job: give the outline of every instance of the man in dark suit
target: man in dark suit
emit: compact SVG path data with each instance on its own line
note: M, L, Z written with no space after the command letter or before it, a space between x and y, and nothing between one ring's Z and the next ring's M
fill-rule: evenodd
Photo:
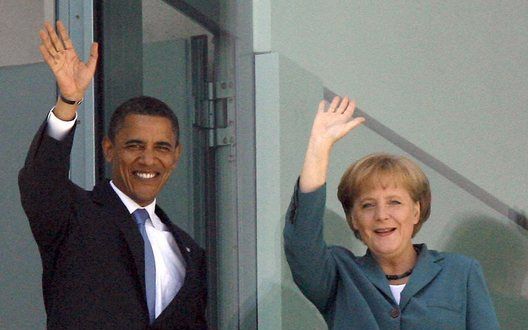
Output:
M41 41L40 52L54 74L60 91L60 97L33 140L24 166L19 175L21 200L41 255L43 266L43 292L48 329L205 329L206 277L204 252L186 233L170 222L169 218L156 204L156 197L177 165L182 148L178 140L178 120L167 105L154 98L140 97L129 100L117 108L112 117L108 135L103 142L105 158L112 166L112 180L97 184L91 192L83 190L68 179L70 155L75 127L76 111L94 75L98 54L98 45L93 43L89 60L85 63L79 60L66 30L61 22L57 22L58 34L48 22L40 32Z

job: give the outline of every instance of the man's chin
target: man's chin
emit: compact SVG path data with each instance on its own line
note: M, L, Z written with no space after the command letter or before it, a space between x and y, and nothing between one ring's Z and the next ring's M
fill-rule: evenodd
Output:
M146 206L153 202L156 196L157 195L152 193L144 194L139 194L137 193L130 196L135 202L141 206Z

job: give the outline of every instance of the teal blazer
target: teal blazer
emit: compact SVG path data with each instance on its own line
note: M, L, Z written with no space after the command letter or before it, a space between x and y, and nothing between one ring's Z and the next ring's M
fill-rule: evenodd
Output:
M284 234L285 253L295 282L302 292L317 308L323 316L330 329L357 329L366 330L415 329L419 330L456 329L473 329L478 330L499 329L497 318L490 298L480 265L476 260L460 255L429 250L424 244L416 245L420 250L418 261L401 296L399 305L395 302L383 272L369 251L363 257L358 257L343 247L327 246L323 238L323 216L325 208L326 192L325 186L313 192L305 194L299 192L297 186L287 213Z

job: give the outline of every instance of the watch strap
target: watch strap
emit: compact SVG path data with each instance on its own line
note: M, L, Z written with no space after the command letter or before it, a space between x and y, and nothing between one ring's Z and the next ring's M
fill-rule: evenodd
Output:
M72 105L80 105L84 100L84 98L81 98L81 99L77 101L73 100L70 100L66 98L60 94L59 95L60 99L65 103Z

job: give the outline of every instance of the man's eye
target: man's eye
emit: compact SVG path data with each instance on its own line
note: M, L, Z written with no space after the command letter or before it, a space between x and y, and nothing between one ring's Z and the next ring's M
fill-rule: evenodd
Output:
M141 148L141 146L137 144L129 144L131 145L127 145L126 148L126 149L131 150L137 150Z
M160 151L164 152L168 152L172 149L170 147L166 146L159 146L156 148Z

